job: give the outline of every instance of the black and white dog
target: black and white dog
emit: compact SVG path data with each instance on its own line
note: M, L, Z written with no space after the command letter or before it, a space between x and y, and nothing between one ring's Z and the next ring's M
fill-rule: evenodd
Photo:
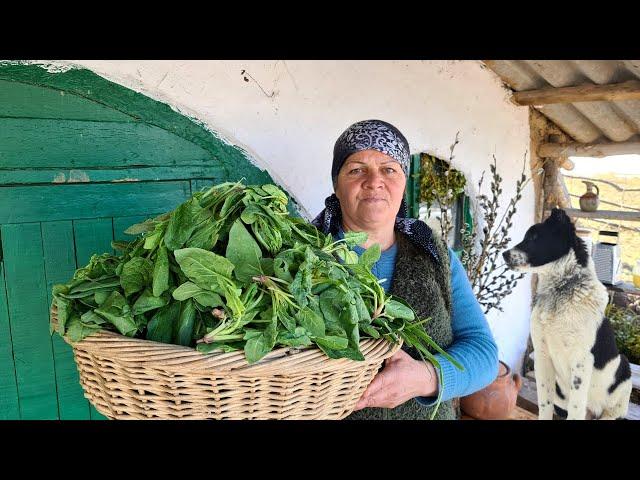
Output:
M618 419L626 416L632 387L630 367L627 358L618 352L611 324L604 314L608 299L606 289L597 278L593 262L583 241L576 234L574 225L562 209L553 209L549 218L529 228L522 242L502 254L507 264L513 270L538 274L538 284L532 307L531 335L535 356L535 371L538 397L539 419L552 419L554 412L569 419Z

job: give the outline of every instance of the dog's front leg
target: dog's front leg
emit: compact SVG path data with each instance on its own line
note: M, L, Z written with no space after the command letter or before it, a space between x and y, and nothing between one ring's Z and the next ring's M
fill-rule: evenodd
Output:
M567 420L582 420L586 419L589 389L593 368L593 362L588 359L586 355L581 355L571 360L571 366L570 389L568 397L567 412Z
M554 411L553 401L556 381L555 370L551 361L546 343L543 339L538 326L532 324L531 333L531 337L534 350L535 360L534 367L536 380L537 398L539 413L538 411L538 420L552 420Z
M548 354L544 349L535 351L535 370L538 406L539 412L538 416L539 420L553 420L554 408L553 402L554 398L554 392L556 379L554 367Z

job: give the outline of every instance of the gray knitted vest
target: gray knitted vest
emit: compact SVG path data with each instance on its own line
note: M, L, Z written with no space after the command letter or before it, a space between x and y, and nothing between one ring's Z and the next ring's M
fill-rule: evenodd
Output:
M419 249L403 234L396 230L396 239L398 247L392 286L390 293L407 301L413 308L420 319L431 318L424 326L426 333L442 348L446 350L451 344L453 340L451 321L451 301L450 260L447 248L443 241L434 235L433 241L442 262L438 262L429 254ZM433 412L434 407L424 407L412 399L395 408L367 408L354 412L345 419L350 420L372 420L379 419L402 420L428 420ZM460 415L457 399L440 403L435 419L459 419ZM418 354L404 344L402 349L418 360Z

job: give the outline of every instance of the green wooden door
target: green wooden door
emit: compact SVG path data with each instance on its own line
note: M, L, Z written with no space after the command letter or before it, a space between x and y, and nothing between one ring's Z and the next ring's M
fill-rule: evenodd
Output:
M92 254L111 251L111 240L126 239L124 231L129 225L171 209L207 184L243 178L249 183L272 182L268 173L257 169L239 149L222 142L212 133L160 103L107 81L86 70L74 70L54 75L35 65L0 64L0 419L104 419L84 398L71 348L57 336L50 336L48 315L52 284L69 281L75 269L86 264Z

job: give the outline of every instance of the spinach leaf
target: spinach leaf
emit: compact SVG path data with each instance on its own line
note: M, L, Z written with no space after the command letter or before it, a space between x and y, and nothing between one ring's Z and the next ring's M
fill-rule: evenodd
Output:
M84 324L81 320L77 315L72 315L69 319L67 323L67 336L71 342L78 342L82 340L88 336L101 330L101 327L97 326L89 325Z
M147 326L147 330L146 339L163 343L171 343L173 336L174 328L174 324L178 321L181 309L181 302L174 302L162 308L154 314Z
M243 283L250 283L253 277L263 274L261 266L262 253L257 243L245 227L240 219L234 222L229 233L227 249L226 250L226 258L232 262L235 267L234 272L236 278Z
M226 258L209 251L197 248L186 248L174 251L174 255L184 274L193 282L205 290L214 290L219 285L218 278L218 274L230 279L234 267L233 263Z
M295 315L299 325L305 329L312 337L323 337L325 334L325 325L322 317L308 307L304 307Z
M246 359L248 363L255 363L261 359L272 350L275 344L277 336L277 329L276 318L269 324L265 330L258 335L250 337L246 342L244 349Z
M163 240L166 228L166 222L157 224L155 229L149 234L144 236L143 248L147 250L152 250L156 248L161 242Z
M330 350L341 350L347 348L349 343L348 339L344 337L334 336L323 336L314 338L314 340L318 346L323 347Z
M413 310L402 303L398 301L391 299L385 304L385 308L384 313L392 318L410 320L414 320L415 316Z
M107 323L107 321L99 315L92 310L90 310L82 314L80 318L82 323L87 326L94 325L98 326Z
M357 311L358 320L362 325L362 322L370 323L372 319L368 308L365 302L362 297L359 293L354 293L355 300L355 304Z
M135 257L124 264L120 280L120 284L124 291L126 297L151 285L153 276L153 265L151 261L146 258L140 257Z
M274 259L274 272L277 277L288 282L292 282L295 274L300 264L304 259L302 254L293 249L288 249L278 254Z
M320 343L318 343L319 348L330 358L337 359L342 358L346 358L357 361L363 361L366 359L363 355L359 350L351 348L351 347L343 349L331 349Z
M100 306L104 303L114 290L110 289L104 289L102 290L97 290L94 294L94 300L97 305Z
M137 331L137 327L133 317L131 309L127 303L125 298L119 292L114 291L104 303L98 308L93 311L115 326L118 331L123 335L133 337Z
M360 330L373 338L377 339L381 336L379 332L371 325L367 323L361 322L360 321L359 326Z
M346 331L349 342L349 347L355 351L359 351L359 340L358 311L355 305L355 295L350 291L343 294L342 298L345 305L340 314L339 318L341 325Z
M216 244L218 239L219 223L212 221L204 223L201 227L194 231L192 235L186 243L186 247L199 248L206 250L211 250Z
M286 309L280 309L278 313L278 317L283 326L290 332L294 332L296 327L296 322L295 318L290 315Z
M260 262L261 268L263 274L268 276L272 276L275 274L274 269L274 259L270 258L262 258Z
M312 286L312 278L311 265L305 260L300 266L295 276L293 281L290 285L289 289L296 301L301 307L305 307L308 302L307 296L311 294Z
M201 305L207 307L214 307L223 306L224 303L219 295L213 292L205 291L201 291L193 296L192 298Z
M359 264L370 270L376 262L380 259L381 255L381 249L379 244L374 244L363 252L359 259Z
M182 303L182 306L179 319L177 325L177 331L175 336L174 343L185 346L191 345L193 335L196 316L196 309L193 300L188 300Z
M293 333L288 331L279 333L277 339L277 344L285 345L291 347L301 347L308 346L312 344L311 338L308 336L308 332L302 327L296 327Z
M152 219L148 219L143 222L132 225L123 232L128 235L136 235L154 230L157 222Z
M72 311L71 308L71 301L64 298L57 297L55 301L57 306L57 318L58 322L56 331L61 335L64 335L67 321Z
M341 301L342 299L342 293L337 288L333 287L323 292L320 296L320 308L322 312L326 327L327 332L335 332L340 329L342 329L340 321L340 316L342 309Z
M204 210L194 198L185 202L176 208L171 215L164 238L164 241L167 247L172 250L180 249L189 238L201 219Z
M185 282L173 291L172 295L175 300L182 301L189 299L198 294L207 291L192 282Z
M137 299L133 305L133 315L139 315L152 310L163 307L169 302L165 297L156 297L148 287L143 292Z
M165 246L161 245L158 249L153 274L152 288L154 296L158 297L169 288L169 263L167 250Z
M345 232L344 237L345 244L349 247L353 247L357 245L360 245L366 242L368 235L364 232Z

